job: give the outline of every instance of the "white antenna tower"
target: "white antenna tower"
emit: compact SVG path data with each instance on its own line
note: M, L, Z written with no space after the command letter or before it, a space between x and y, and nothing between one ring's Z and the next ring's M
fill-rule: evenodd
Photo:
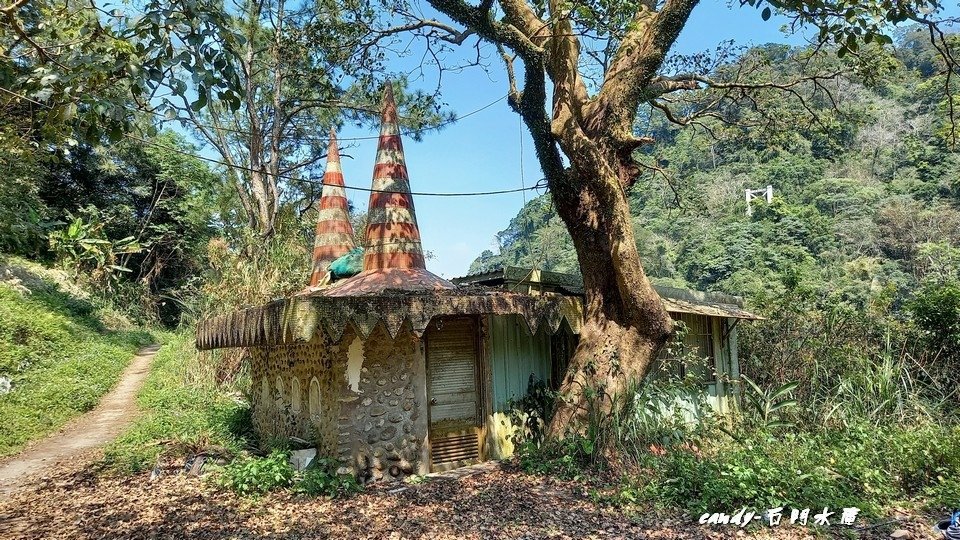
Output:
M772 203L773 195L773 188L771 184L765 187L767 188L753 190L749 189L745 189L745 199L747 207L746 213L749 217L753 214L751 203L752 200L758 198L763 197L768 204Z

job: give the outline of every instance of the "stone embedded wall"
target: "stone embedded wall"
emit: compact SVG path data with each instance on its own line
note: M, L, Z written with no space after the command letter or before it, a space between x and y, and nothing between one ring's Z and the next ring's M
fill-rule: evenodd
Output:
M429 468L421 458L427 434L426 388L425 365L420 342L408 325L404 326L392 340L381 324L363 342L349 329L338 342L332 342L323 331L316 332L310 342L267 348L253 348L251 364L253 423L264 444L273 439L287 439L292 436L315 442L320 455L339 457L345 467L366 481L398 479L410 474L427 472ZM315 410L311 413L311 383L315 379L319 388L313 400ZM294 380L299 381L300 399L296 395Z
M348 385L341 400L340 429L341 443L339 455L363 479L368 481L391 480L426 471L420 457L427 434L425 368L419 341L408 327L402 328L395 339L391 339L383 327L379 325L363 344L363 360L356 392Z
M253 424L264 446L274 439L288 440L291 436L314 442L322 455L335 455L339 437L338 430L340 379L347 366L347 346L354 337L352 333L347 332L339 342L334 343L322 332L316 332L312 341L269 348L252 348L251 372L252 386L251 390Z

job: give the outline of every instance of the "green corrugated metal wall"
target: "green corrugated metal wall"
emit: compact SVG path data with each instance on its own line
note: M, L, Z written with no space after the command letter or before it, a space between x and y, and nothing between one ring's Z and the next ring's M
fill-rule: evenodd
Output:
M529 377L532 372L541 380L547 380L550 376L551 364L549 335L541 329L536 335L530 336L525 323L519 316L495 316L490 318L490 357L493 382L493 402L495 411L506 411L508 402L522 397L526 394Z

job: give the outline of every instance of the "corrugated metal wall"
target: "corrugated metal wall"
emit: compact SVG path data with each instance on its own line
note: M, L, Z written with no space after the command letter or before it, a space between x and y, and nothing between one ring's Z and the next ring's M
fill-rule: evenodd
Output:
M493 383L493 406L495 411L506 411L508 402L512 399L519 399L526 394L530 373L534 374L540 379L546 381L551 376L550 336L541 329L534 337L529 334L525 323L518 315L490 317L489 336L490 349L489 354Z
M493 316L489 320L491 376L493 380L493 410L502 412L508 410L508 401L523 397L526 393L530 374L534 373L540 379L546 381L551 377L550 336L541 330L534 337L528 334L524 321L519 316ZM701 374L708 383L704 389L712 406L718 411L725 412L735 405L731 400L737 388L725 381L739 378L739 367L736 355L736 328L723 339L730 321L700 315L680 314L673 313L674 317L684 321L690 329L684 341L684 346L696 350L696 354L705 357ZM671 369L669 365L663 365L664 358L660 358L659 370Z
M675 353L690 352L705 359L701 365L687 368L698 369L697 374L704 378L708 403L718 412L727 412L736 406L735 386L729 381L739 379L739 367L736 356L736 328L730 328L731 320L701 315L670 313L673 318L684 322L687 327L687 333L684 337L682 350ZM684 373L679 363L668 356L671 351L665 349L658 358L658 364L653 376L662 376L667 373L682 377Z

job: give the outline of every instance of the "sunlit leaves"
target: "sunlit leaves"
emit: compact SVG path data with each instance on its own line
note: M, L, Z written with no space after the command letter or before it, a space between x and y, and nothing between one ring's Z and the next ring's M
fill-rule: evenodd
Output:
M858 52L863 44L889 45L893 43L891 33L896 25L909 21L934 20L928 18L941 12L941 4L934 0L913 0L906 2L891 0L871 0L866 2L858 0L741 0L741 4L757 7L763 6L761 17L765 22L771 18L773 8L796 25L816 28L819 43L835 45L838 54L841 58Z
M0 98L27 102L37 107L35 114L50 126L70 122L80 135L92 141L105 137L116 140L131 129L135 109L148 106L157 89L157 84L171 69L183 68L194 78L224 94L228 104L238 105L239 86L232 49L240 39L226 28L226 16L221 3L204 0L179 0L172 2L150 0L133 9L128 6L112 9L92 3L33 2L15 12L15 25L5 20L0 45L9 50L9 59L0 63L0 84L11 91ZM199 46L193 55L178 54L176 43L182 36ZM14 38L19 30L30 36L30 41Z

